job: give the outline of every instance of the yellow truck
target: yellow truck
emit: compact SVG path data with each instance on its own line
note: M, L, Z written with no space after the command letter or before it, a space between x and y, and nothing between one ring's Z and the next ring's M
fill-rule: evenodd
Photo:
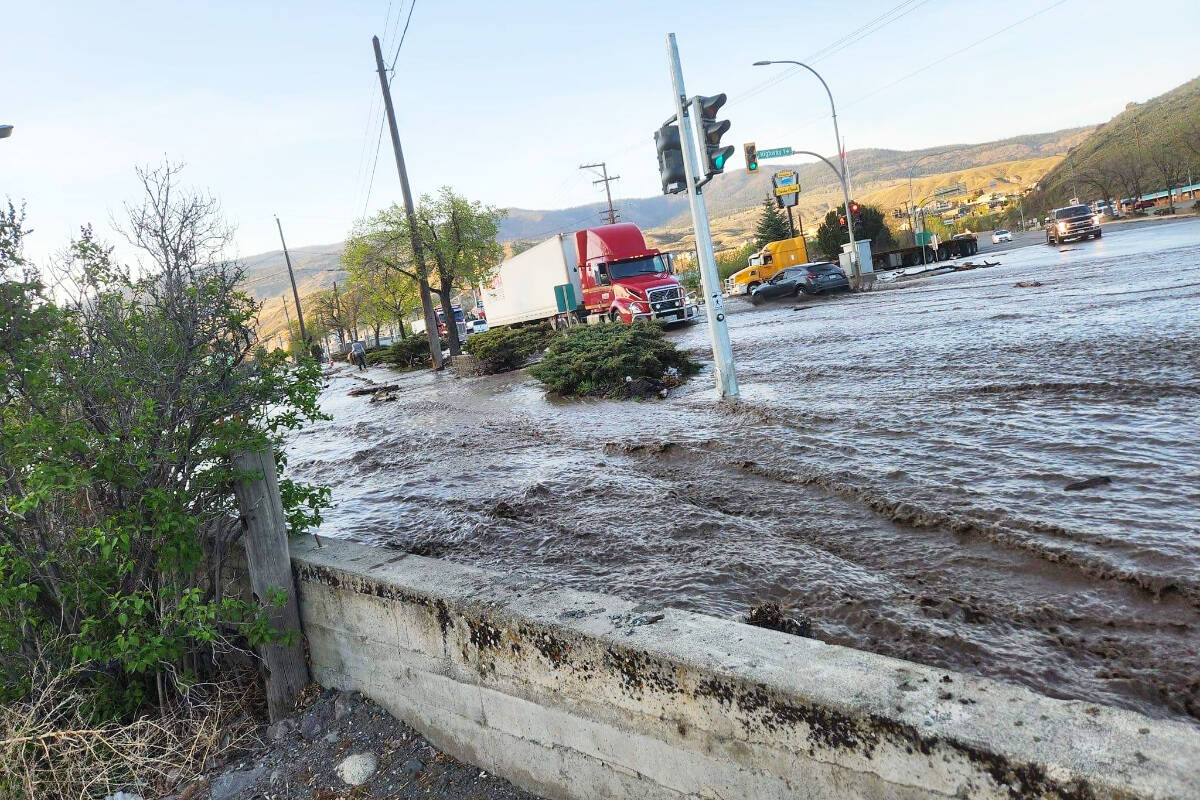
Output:
M748 257L748 266L728 277L725 282L725 291L726 295L749 294L757 286L767 281L784 268L809 262L804 237L797 236L792 238L768 243L759 251Z

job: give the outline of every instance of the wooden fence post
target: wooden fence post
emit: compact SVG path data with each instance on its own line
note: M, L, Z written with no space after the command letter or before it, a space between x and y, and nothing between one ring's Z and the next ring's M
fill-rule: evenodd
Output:
M288 548L286 523L276 472L274 453L269 449L240 453L233 457L233 468L240 473L259 474L263 477L247 477L237 481L234 487L242 522L252 590L256 600L264 604L271 627L280 632L294 631L298 638L291 647L277 643L261 646L260 653L267 671L266 685L269 717L275 721L291 713L300 692L310 681L304 654L296 593ZM287 599L282 607L267 602L272 590L286 591Z

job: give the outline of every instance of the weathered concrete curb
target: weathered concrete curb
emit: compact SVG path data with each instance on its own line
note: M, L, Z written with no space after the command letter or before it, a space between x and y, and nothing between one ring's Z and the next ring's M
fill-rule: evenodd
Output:
M642 607L613 597L529 584L453 563L324 539L325 547L294 542L292 554L314 678L328 686L364 692L449 752L550 798L912 798L1057 798L1061 800L1200 797L1200 730L1094 704L1049 699L1021 688L686 612Z

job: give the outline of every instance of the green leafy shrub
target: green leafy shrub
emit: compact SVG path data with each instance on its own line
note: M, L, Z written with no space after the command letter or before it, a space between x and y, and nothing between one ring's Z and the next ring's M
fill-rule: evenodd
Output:
M631 382L651 382L656 384L672 377L680 382L699 371L699 366L689 358L688 354L664 339L661 327L654 323L640 321L631 325L613 324L576 326L552 342L543 360L531 369L531 374L556 393L567 396L629 397L628 387Z
M473 335L467 339L465 346L466 351L480 361L488 373L508 371L519 368L533 355L543 350L553 335L553 331L547 323L497 328Z
M22 257L23 213L0 211L0 413L0 604L0 691L12 698L28 692L31 664L40 659L91 684L98 716L132 715L147 703L162 705L218 671L219 656L287 635L269 628L261 605L220 593L220 565L240 534L231 455L270 446L279 454L279 483L289 531L298 534L319 521L328 492L284 477L283 444L288 432L319 416L320 367L311 358L293 362L280 350L255 354L256 302L240 288L245 274L227 255L216 202L175 185L176 166L139 173L147 192L142 205L131 207L127 230L146 266L136 273L116 262L87 226L65 252L63 273L77 280L56 303Z
M403 370L422 368L431 366L428 337L423 333L406 337L397 341L390 346L366 353L368 365L387 364ZM440 340L440 344L444 349L447 345L445 340Z

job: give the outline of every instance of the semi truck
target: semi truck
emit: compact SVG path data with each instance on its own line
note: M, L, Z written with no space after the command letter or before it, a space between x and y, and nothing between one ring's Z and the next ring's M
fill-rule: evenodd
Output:
M939 241L936 236L929 236L929 240L924 244L872 253L872 262L874 270L878 272L974 255L978 253L978 239L973 233L956 234L949 240Z
M490 281L482 287L483 302L490 327L548 320L558 329L576 323L608 321L629 323L641 319L673 323L694 322L699 312L695 303L690 301L673 271L670 256L646 245L641 230L631 223L617 223L554 236L501 263Z
M741 294L750 295L756 287L768 281L786 267L808 263L808 258L805 241L801 235L791 238L768 243L759 251L749 256L747 267L728 277L725 282L725 291L727 295Z

